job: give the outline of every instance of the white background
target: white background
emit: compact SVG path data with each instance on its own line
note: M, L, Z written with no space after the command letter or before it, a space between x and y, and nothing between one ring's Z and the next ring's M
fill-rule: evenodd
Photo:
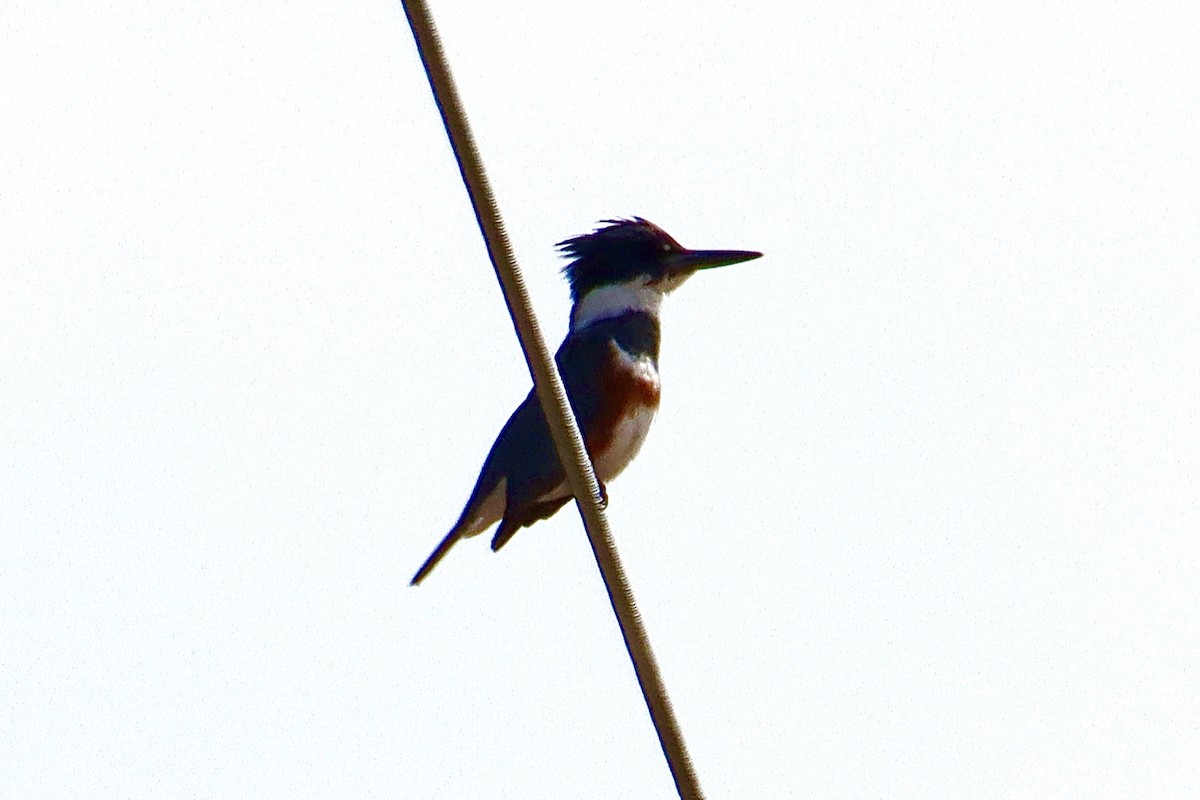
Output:
M552 244L618 214L652 218L687 246L761 249L764 259L696 277L665 305L662 411L640 458L611 488L610 519L704 787L715 797L920 798L1200 797L1200 31L1188 3L933 4L606 3L435 3L435 15L551 347L564 333L569 303ZM5 797L670 797L673 789L574 509L521 533L497 556L482 538L461 544L419 590L406 581L459 513L487 448L529 380L398 3L392 2L6 3L0 15L0 788Z

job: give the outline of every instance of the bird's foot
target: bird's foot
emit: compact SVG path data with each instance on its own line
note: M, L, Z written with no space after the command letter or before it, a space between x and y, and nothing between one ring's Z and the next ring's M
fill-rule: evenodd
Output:
M606 509L608 504L608 497L606 487L603 483L598 481L599 495L600 493L599 504L601 509Z

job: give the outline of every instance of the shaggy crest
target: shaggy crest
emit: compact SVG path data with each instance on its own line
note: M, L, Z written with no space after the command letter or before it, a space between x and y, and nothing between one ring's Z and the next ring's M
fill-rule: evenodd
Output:
M591 290L603 285L627 282L652 273L654 266L665 253L681 252L685 249L654 223L639 217L628 219L604 220L594 232L567 239L556 245L564 257L572 259L563 269L570 285L572 300L577 301Z

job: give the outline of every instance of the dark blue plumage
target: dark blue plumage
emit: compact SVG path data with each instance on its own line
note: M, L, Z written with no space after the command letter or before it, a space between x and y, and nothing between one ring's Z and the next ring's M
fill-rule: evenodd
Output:
M577 302L591 290L599 286L634 280L644 273L644 264L661 261L665 255L685 251L682 247L662 229L639 217L626 220L616 219L604 221L596 231L559 242L556 246L563 256L572 260L562 269L569 281L573 302Z

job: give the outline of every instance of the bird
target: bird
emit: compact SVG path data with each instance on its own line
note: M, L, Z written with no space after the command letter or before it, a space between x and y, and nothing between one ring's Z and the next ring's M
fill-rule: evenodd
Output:
M571 291L570 329L554 357L601 489L602 502L607 504L606 484L618 476L640 450L659 405L661 386L658 368L661 305L664 298L698 271L745 262L763 256L754 250L687 250L655 223L638 217L603 220L593 232L561 241L555 246L569 261L563 269ZM531 390L502 428L484 462L471 494L458 520L411 579L411 585L419 585L459 540L479 535L500 522L490 545L497 552L518 530L555 514L572 496L535 391Z

